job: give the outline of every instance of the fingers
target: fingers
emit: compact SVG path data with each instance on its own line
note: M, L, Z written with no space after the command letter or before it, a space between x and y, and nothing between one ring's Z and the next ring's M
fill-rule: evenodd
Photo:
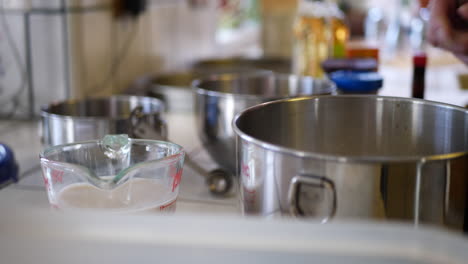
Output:
M451 39L452 32L451 25L448 15L449 11L449 1L445 0L432 0L430 7L430 21L428 31L428 39L434 46L443 48L447 48L452 45L446 42Z
M468 32L458 31L457 31L453 34L453 38L450 42L449 40L450 43L447 48L450 51L457 54L463 54L468 55Z
M464 54L468 55L468 31L465 29L455 29L453 23L453 18L457 15L463 19L468 19L468 4L464 4L457 9L456 8L456 0L434 0L431 4L431 15L428 30L428 39L434 46L439 47L460 55Z
M457 9L457 14L462 18L465 20L468 20L468 3L466 4L464 4Z
M457 58L465 64L468 65L468 55L456 54L454 54Z

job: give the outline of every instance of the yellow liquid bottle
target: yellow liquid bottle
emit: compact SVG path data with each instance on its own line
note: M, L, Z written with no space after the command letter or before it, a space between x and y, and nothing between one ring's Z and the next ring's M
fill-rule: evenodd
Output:
M293 28L294 36L293 65L293 73L302 76L311 76L317 78L324 78L324 73L321 67L321 63L326 59L327 59L330 53L330 30L328 21L328 17L326 5L321 1L302 0L299 4L297 17Z
M349 29L344 20L344 19L339 17L333 16L330 21L330 25L332 34L332 42L331 57L336 58L344 58L346 55L346 43L348 42L349 36Z

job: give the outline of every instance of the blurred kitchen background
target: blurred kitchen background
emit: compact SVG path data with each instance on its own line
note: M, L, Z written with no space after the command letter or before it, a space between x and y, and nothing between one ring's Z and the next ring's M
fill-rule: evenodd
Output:
M111 0L1 0L0 21L0 114L3 118L26 119L37 117L40 112L40 106L65 99L120 93L141 77L150 73L154 74L181 70L202 59L234 56L251 57L265 56L290 58L292 47L292 27L297 7L297 0L137 0L133 1ZM420 3L414 0L335 0L345 15L345 20L351 32L351 41L358 40L358 45L373 45L379 49L379 70L385 76L386 85L392 85L394 90L383 89L383 94L407 96L406 91L410 92L411 80L411 48L422 41L426 13L420 12ZM443 82L446 86L456 84L462 88L453 90L446 102L462 105L468 104L468 99L463 84L465 68L448 53L428 47L430 55L427 82L438 82L447 71L453 75ZM443 102L449 89L427 91L427 99L437 98ZM430 79L432 69L438 72L437 79Z
M0 144L0 202L0 206L10 203L14 206L50 209L52 203L48 199L48 180L39 163L39 154L46 145L54 145L46 140L46 135L53 134L61 140L72 139L76 136L87 136L86 132L102 132L95 123L76 124L59 121L57 127L49 128L47 118L40 119L42 107L67 100L127 93L158 97L166 103L166 112L154 112L154 117L164 116L158 131L147 128L146 132L157 132L162 134L141 134L133 137L152 138L166 134L168 141L181 145L186 152L184 169L177 204L177 213L206 213L216 215L240 215L244 201L251 202L240 195L241 186L233 176L241 178L242 172L236 171L237 175L230 175L216 158L229 160L237 168L239 159L230 158L229 152L235 156L237 149L208 150L219 141L229 147L235 144L234 134L231 130L231 121L238 107L245 106L243 101L238 99L218 100L222 95L213 96L213 100L198 96L182 76L183 84L166 82L163 77L173 75L178 82L180 76L189 73L190 81L202 74L217 72L219 59L234 61L239 58L251 58L255 60L238 60L237 68L249 71L272 62L270 66L286 65L286 72L318 78L329 78L336 83L337 93L357 92L347 90L328 74L337 69L365 70L370 72L351 72L357 76L339 75L346 84L354 84L356 79L359 83L360 93L402 97L417 97L464 107L468 107L468 67L447 52L430 46L425 39L429 12L427 8L428 0L0 0ZM452 162L450 166L433 169L434 175L450 184L441 185L438 178L420 192L420 182L422 165L407 170L416 180L410 179L411 184L401 183L410 189L414 185L414 225L419 226L419 212L420 196L421 192L431 198L421 204L428 205L437 224L446 220L438 215L458 216L456 229L467 228L465 200L465 194L453 195L455 202L461 202L453 205L444 200L453 197L446 194L454 188L456 194L467 186L445 175L465 175L466 166L461 158L461 163ZM408 115L397 116L387 123L393 126L393 119L409 120L411 140L421 140L421 144L405 144L398 138L397 145L424 146L433 136L438 146L464 145L457 140L465 135L466 125L442 118L450 115L448 111L440 115L418 115L425 111L408 110ZM376 138L388 139L381 132L388 128L380 103L375 106L363 107L371 121L362 127L369 129L353 133L331 126L331 130L342 132L345 139L362 138L366 140L368 134L377 133ZM358 163L339 167L304 163L305 172L315 173L315 169L324 175L331 171L340 177L342 173L359 176L364 172L387 179L388 167L376 170L377 166L365 167ZM300 4L305 2L329 5L326 9L332 13L329 17L318 19L327 29L320 28L320 23L310 22ZM401 208L411 213L412 198L399 199L400 189L395 187L397 200L409 200ZM298 72L298 65L310 57L314 60L303 72ZM457 248L429 239L422 239L417 241L433 242L447 250ZM131 121L137 107L129 111L130 104L123 111L130 115L121 118ZM361 203L343 199L353 205L349 211L353 216L355 207L365 208ZM281 173L272 171L283 167L281 162L276 168L265 163L271 176ZM277 213L284 213L280 210L269 211L264 216L269 219ZM120 113L116 104L109 104L109 112ZM86 116L88 107L77 107L84 112L75 117L79 121L82 115ZM238 234L247 234L246 242L255 235L245 229ZM314 82L304 81L306 88L313 84L313 91L319 90ZM310 199L327 200L311 191ZM372 241L362 245L373 254ZM431 126L421 126L423 118L429 119ZM265 205L277 204L265 195ZM35 221L33 227L47 235L48 230L39 228ZM264 152L265 159L270 162L274 156ZM463 240L461 252L466 253L467 242ZM365 187L379 186L371 179ZM224 239L216 229L211 229L211 233ZM318 40L320 34L328 34L320 44ZM103 110L106 105L99 105L90 110ZM302 26L318 27L313 30L302 30ZM64 121L75 114L63 113ZM453 164L461 164L458 171L451 169ZM288 76L288 86L294 84L292 76ZM217 255L203 254L219 261ZM358 197L367 197L355 188ZM201 112L191 102L199 102ZM132 126L124 122L130 132L134 132ZM7 213L10 218L4 218L12 223L17 222ZM330 88L335 94L335 85L330 82ZM298 225L297 233L302 234L302 226ZM303 32L317 34L309 38ZM327 70L323 61L331 61ZM115 121L112 116L106 116L105 120ZM361 141L355 140L351 146L359 145ZM316 245L322 245L323 240L318 238ZM271 245L258 240L263 246L270 247ZM226 189L222 192L217 190L218 185ZM308 135L309 131L305 130L298 134ZM450 215L452 207L459 210ZM331 236L343 246L342 240ZM271 258L281 262L274 253ZM272 98L258 96L263 101ZM285 229L273 228L286 234ZM417 254L421 245L415 244ZM58 115L53 110L48 116ZM406 166L395 171L406 171ZM432 208L430 203L439 198ZM280 237L273 233L275 242ZM400 236L400 241L407 241L404 236ZM407 250L406 244L397 244ZM89 119L101 121L100 114L97 118ZM230 232L238 229L224 228ZM312 13L321 16L313 8ZM382 192L382 184L376 194ZM6 224L2 230L10 230ZM300 245L309 243L299 240ZM389 237L393 237L395 233L389 232ZM9 252L8 247L4 247L4 252ZM252 61L259 63L253 67ZM395 254L394 247L389 252ZM258 197L264 198L261 191ZM29 220L35 217L22 217ZM445 133L451 129L456 132ZM199 232L197 225L191 223ZM202 68L204 61L207 69ZM259 172L263 169L256 165ZM320 51L326 45L325 52ZM156 77L160 77L156 86ZM219 86L225 88L222 81ZM431 190L437 190L433 196ZM349 207L340 205L340 209ZM17 234L11 231L13 238ZM264 181L271 184L275 181ZM377 199L380 206L380 195Z

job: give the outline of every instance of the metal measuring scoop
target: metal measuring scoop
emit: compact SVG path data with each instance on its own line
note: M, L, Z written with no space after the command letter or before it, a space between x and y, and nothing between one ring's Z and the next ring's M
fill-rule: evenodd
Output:
M206 184L207 184L211 193L218 196L223 196L227 194L231 189L233 184L232 175L224 169L219 168L209 171L206 170L200 166L195 162L187 155L185 160L187 165L189 166L199 174L204 176L206 180Z
M218 196L224 196L232 189L233 183L233 176L226 170L219 168L209 171L206 170L200 166L187 154L185 157L185 163L192 169L205 178L209 189L212 194ZM141 114L142 116L141 108L138 107L133 110L129 119L129 133L132 137L159 140L166 140L167 130L167 125L163 122L159 125L163 126L161 134L157 132L147 123L142 121Z

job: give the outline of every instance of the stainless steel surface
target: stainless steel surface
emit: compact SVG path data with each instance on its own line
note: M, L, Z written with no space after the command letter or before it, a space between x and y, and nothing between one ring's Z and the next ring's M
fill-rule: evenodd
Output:
M140 128L145 128L149 127L165 139L166 127L162 118L162 114L164 110L164 104L159 100L155 98L132 96L110 96L112 97L92 98L80 100L71 100L49 105L42 108L41 116L42 126L42 138L44 145L50 146L86 140L98 139L107 134L127 134L133 138Z
M267 70L279 73L287 74L291 73L291 62L289 59L278 57L263 57L259 58L236 58L214 59L201 60L193 64L192 67L196 72L213 74L214 73L221 73L250 70Z
M168 111L183 111L188 112L193 110L193 96L191 88L191 83L201 75L193 71L187 71L183 72L170 73L154 77L150 82L146 89L148 96L155 97L163 101L166 105Z
M216 169L212 171L210 171L209 176L207 179L207 184L209 187L210 192L216 195L220 196L224 196L229 194L233 186L233 175L223 169Z
M223 169L219 168L209 171L208 171L203 168L198 164L187 154L185 161L185 163L189 166L200 175L205 178L205 182L211 194L218 196L227 196L232 193L233 181L233 175L227 171Z
M251 71L253 72L241 74L225 74L211 75L204 79L194 81L195 97L195 107L197 122L197 127L200 138L212 157L219 165L233 173L236 171L235 140L235 135L232 129L232 121L235 115L246 108L268 101L281 98L293 97L303 95L328 94L336 93L334 84L326 80L318 80L307 77L298 77L290 75L276 74L266 71Z
M307 174L305 175L299 175L295 176L291 179L291 183L289 187L288 195L288 199L290 210L291 215L296 216L306 216L299 205L299 199L300 189L303 184L308 186L317 188L321 190L329 189L333 196L330 202L330 210L328 214L322 219L322 223L326 223L336 215L337 204L335 184L330 180L325 177L318 177L314 175Z
M388 219L410 221L416 226L420 224L433 224L468 231L468 109L423 100L373 96L322 96L277 101L253 107L238 115L234 122L234 129L238 137L238 159L240 171L241 193L244 213L266 215L278 214L287 215L294 212L325 221L336 211L333 219L354 218Z

